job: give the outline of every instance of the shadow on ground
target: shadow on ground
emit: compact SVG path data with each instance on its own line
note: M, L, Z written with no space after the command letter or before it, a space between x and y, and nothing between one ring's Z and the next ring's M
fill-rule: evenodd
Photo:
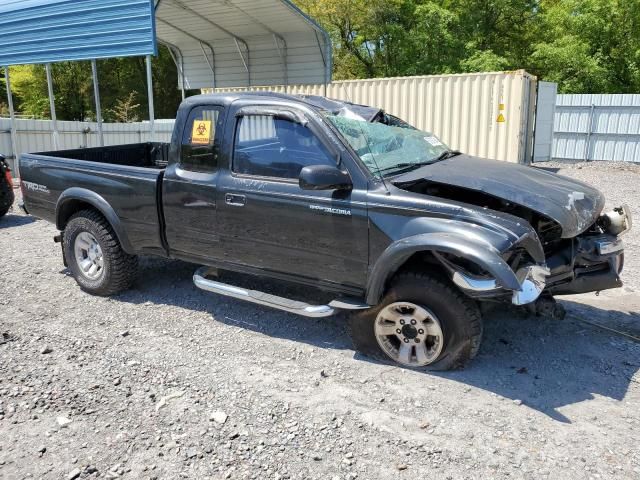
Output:
M640 366L640 346L627 339L586 325L575 319L557 321L529 316L510 309L493 311L485 316L485 332L483 345L478 356L465 370L450 372L424 372L488 391L524 404L562 422L570 421L559 409L600 395L616 400L623 399L636 372ZM352 349L346 328L346 315L342 314L324 319L311 319L281 312L200 291L191 284L191 276L197 266L178 261L144 258L141 262L141 273L135 289L114 298L122 302L167 304L209 313L217 321L255 331L268 336L287 339L321 348ZM594 307L580 304L580 316L606 318L607 314ZM294 288L276 285L272 293L306 293L305 287ZM243 285L250 288L260 288L260 279L251 279ZM235 274L223 274L222 281L237 280ZM356 354L357 359L370 362L369 358Z
M24 225L30 224L38 220L34 217L31 216L17 215L10 212L4 216L0 218L0 229L6 228L17 227Z

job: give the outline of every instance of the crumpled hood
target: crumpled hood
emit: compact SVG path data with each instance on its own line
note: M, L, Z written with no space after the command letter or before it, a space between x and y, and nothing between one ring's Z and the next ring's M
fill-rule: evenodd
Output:
M596 189L584 183L537 168L499 161L484 159L463 155L458 156L423 167L394 178L394 183L414 182L422 179L477 191L503 199L527 208L554 220L562 226L562 236L567 239L578 235L591 226L604 207L604 196Z

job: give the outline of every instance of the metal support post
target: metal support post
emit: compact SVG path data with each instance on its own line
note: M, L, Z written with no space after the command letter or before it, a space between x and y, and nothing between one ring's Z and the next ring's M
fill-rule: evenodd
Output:
M17 137L16 130L16 123L14 107L10 80L9 67L5 67L5 74L7 94L8 103L11 123L11 137L12 153L14 169L14 176L18 178L20 177L19 167L18 160Z
M180 54L177 58L175 54L174 55L173 47L169 46L167 48L177 69L179 78L180 80L182 101L184 101L186 96L185 91L185 80L183 64L182 60L182 56ZM202 44L201 45L202 48Z
M150 141L155 143L155 119L153 91L152 76L152 70L151 55L147 55L146 60L147 79L148 93L149 110L150 128Z
M46 64L46 70L48 89L49 99L50 103L51 117L53 129L53 140L54 150L59 150L59 133L57 125L57 119L55 107L55 100L53 90L53 84L51 68L51 64Z
M98 72L97 67L97 62L94 58L91 63L92 63L92 68L94 91L95 102L96 110L96 119L98 126L99 138L101 147L104 147L104 138L102 118L101 109L101 104L99 86Z

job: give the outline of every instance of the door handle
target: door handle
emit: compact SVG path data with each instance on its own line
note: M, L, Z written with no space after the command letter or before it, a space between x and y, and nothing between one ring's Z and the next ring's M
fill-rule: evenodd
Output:
M244 195L232 194L225 194L225 202L227 205L234 206L245 206L246 202L246 196Z

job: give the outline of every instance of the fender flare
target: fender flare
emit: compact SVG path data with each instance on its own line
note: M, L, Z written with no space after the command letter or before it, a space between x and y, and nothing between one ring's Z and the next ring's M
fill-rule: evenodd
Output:
M366 303L370 305L376 305L382 297L387 280L399 269L401 265L415 253L426 251L436 251L442 253L450 253L467 259L475 263L493 275L501 287L511 290L520 290L520 285L516 275L510 267L501 257L498 251L490 245L472 241L461 235L449 233L428 233L416 235L393 242L380 256L372 268L367 285L366 298Z
M114 231L124 251L129 254L135 254L135 250L131 244L125 229L121 221L109 203L100 195L90 190L77 187L72 187L64 191L60 196L56 204L56 227L60 230L64 229L62 222L62 214L65 204L71 201L81 201L90 205L100 212L110 224Z

